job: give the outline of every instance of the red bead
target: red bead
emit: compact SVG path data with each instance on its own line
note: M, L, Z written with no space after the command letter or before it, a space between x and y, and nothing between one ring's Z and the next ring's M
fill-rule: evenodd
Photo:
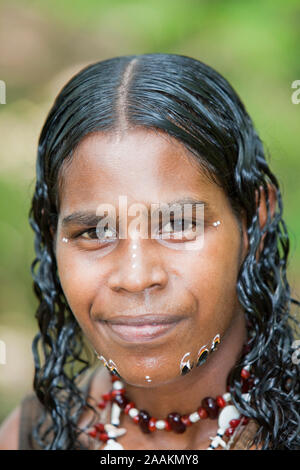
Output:
M185 415L181 417L181 421L186 425L184 426L191 426L192 424L192 422L190 420L188 415Z
M240 422L240 419L231 419L229 423L230 427L235 428L237 427Z
M97 406L98 406L99 409L104 409L106 406L106 402L99 402Z
M224 408L226 406L226 402L222 396L220 395L216 397L216 402L219 408Z
M111 374L111 381L114 382L120 380L118 376Z
M206 410L208 415L210 419L214 419L217 418L218 414L218 407L216 401L216 400L211 397L207 397L202 400L202 407Z
M155 431L156 429L156 421L158 421L154 418L151 418L149 421L148 427L151 432Z
M167 420L163 420L165 421L165 428L163 428L167 431L171 431L172 429L171 425L170 424Z
M207 412L203 407L199 407L197 411L200 417L200 419L206 419L208 416Z
M94 439L96 437L97 433L97 432L94 428L94 430L88 432L89 436L93 437Z
M241 377L244 379L248 379L250 376L250 371L246 370L248 369L243 368L241 372Z
M111 395L110 393L106 393L102 395L102 399L105 401L110 401L111 399Z
M107 433L100 433L99 438L100 441L106 442L108 440L108 436Z
M134 422L134 423L138 424L140 419L139 416L140 415L137 415L132 418Z
M234 433L234 428L232 427L230 427L226 429L225 434L225 435L229 437L230 436Z
M173 431L174 431L177 433L182 433L185 431L186 427L186 426L181 420L180 414L175 412L176 413L170 413L167 418L167 420L169 423Z
M102 432L103 432L105 428L104 429L104 424L102 423L98 423L94 426L97 431Z
M135 408L135 404L132 402L128 403L125 407L124 412L126 412L124 413L128 415L129 411L131 408Z

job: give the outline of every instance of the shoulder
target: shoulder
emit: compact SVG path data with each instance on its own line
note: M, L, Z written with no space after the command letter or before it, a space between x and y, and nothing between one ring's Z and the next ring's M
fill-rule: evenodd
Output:
M0 450L15 450L36 448L32 438L32 431L33 427L43 410L43 406L39 401L35 393L32 392L25 395L18 406L13 409L13 410L2 423L0 427ZM99 396L99 392L105 391L109 384L109 374L101 368L90 371L89 372L79 387L90 397L92 404L94 404Z
M0 450L17 450L19 445L19 435L21 416L21 404L19 404L7 417L2 424L0 428Z
M40 414L43 408L36 395L32 392L25 395L18 406L9 414L0 427L0 450L8 450L31 449L32 445L30 439L32 427L37 418Z

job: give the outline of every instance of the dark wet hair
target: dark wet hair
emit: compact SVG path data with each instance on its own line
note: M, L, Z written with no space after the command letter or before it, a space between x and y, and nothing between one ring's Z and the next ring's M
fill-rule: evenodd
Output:
M291 311L292 304L300 305L291 295L286 273L289 250L289 237L282 217L283 205L278 182L268 165L262 143L247 112L239 97L227 81L211 67L190 57L173 54L146 54L117 57L86 66L66 84L58 95L46 119L39 138L36 172L36 184L29 216L31 225L35 233L35 258L32 264L33 286L39 302L36 314L40 330L32 342L35 365L34 390L45 412L34 432L34 437L42 449L74 449L79 447L77 421L87 402L77 383L90 366L82 332L67 303L59 281L50 226L56 227L59 208L59 186L66 163L71 160L74 149L84 136L92 132L134 128L138 126L165 132L185 145L209 176L223 188L239 221L245 213L249 240L248 253L240 269L237 285L238 299L245 312L251 349L246 355L242 356L230 374L229 383L235 405L245 415L256 420L260 426L255 441L265 449L300 449L299 395L300 391L299 366L292 361L293 345L299 326ZM253 365L257 379L254 388L250 390L251 402L247 404L242 396L240 374L242 367L249 363ZM257 191L260 202L260 186L265 191L268 215L265 227L260 228L256 198ZM270 214L269 183L275 188L277 199L275 214ZM51 416L50 425L44 428L46 413ZM263 248L256 258L264 234Z

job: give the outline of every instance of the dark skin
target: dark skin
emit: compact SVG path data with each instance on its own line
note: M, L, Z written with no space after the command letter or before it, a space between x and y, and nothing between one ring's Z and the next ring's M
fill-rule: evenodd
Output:
M245 340L245 319L236 297L236 285L238 270L248 249L245 231L242 236L228 200L222 189L207 179L201 171L191 164L191 157L183 145L165 135L142 129L137 129L121 136L95 134L84 139L77 149L71 164L64 173L62 190L60 196L61 207L57 229L56 250L58 269L63 290L75 316L95 350L107 359L112 359L126 384L127 394L139 409L144 409L157 418L163 418L174 411L184 415L197 409L202 398L225 393L228 372L236 361ZM200 252L175 251L162 246L152 240L123 239L116 249L103 257L95 239L90 239L87 233L84 239L72 239L79 227L75 222L63 227L62 219L77 211L96 210L99 203L104 201L113 204L117 209L119 195L127 195L128 203L141 202L147 205L159 201L172 201L179 196L193 196L207 202L209 209L205 211L205 246ZM144 310L145 290L149 291L151 312L164 312L180 314L184 318L172 331L148 343L128 344L117 340L100 321L125 311ZM129 432L118 441L126 448L174 448L181 449L206 448L211 434L216 431L216 422L208 420L196 423L183 434L156 432L146 435L142 434L129 418L125 417L122 422ZM209 357L205 364L182 376L179 372L180 359L189 351L191 359L196 359L199 348L209 343L219 332L221 343L217 352ZM131 259L134 244L138 246L134 268ZM221 225L216 228L211 223L220 219ZM151 377L151 383L145 382L145 376ZM62 238L66 238L70 241L64 244Z
M57 230L53 232L59 277L66 298L79 324L95 351L114 361L126 387L126 393L139 409L144 409L158 419L164 419L171 411L186 415L196 410L205 396L215 397L226 392L226 380L230 370L238 358L246 337L245 319L236 294L236 284L239 268L247 253L248 243L245 221L242 219L242 232L224 191L206 177L191 155L181 143L163 133L139 128L120 135L97 133L86 136L79 144L70 163L64 171L60 195L60 209ZM97 239L91 237L92 226L83 227L74 222L63 225L64 218L77 211L96 211L99 204L104 202L112 204L118 212L118 199L119 195L127 195L128 205L137 201L149 207L151 203L175 201L179 197L193 197L206 202L205 217L205 239L203 248L198 251L173 250L151 239L134 239L130 236L119 241L116 247L106 254ZM144 435L128 416L123 414L120 426L127 428L127 433L117 440L127 449L206 449L217 430L217 420L205 420L195 423L182 434L160 431ZM164 334L149 341L139 343L119 340L103 322L125 312L145 311L154 313L179 314L182 320ZM210 343L216 334L220 334L221 342L216 352L210 353L206 363L181 376L179 366L182 358L187 352L194 363L200 347ZM110 375L107 369L99 366L99 371L92 384L91 393L97 403L101 394L110 390ZM266 205L263 197L260 206L260 224L266 222ZM86 411L79 424L84 427L91 415ZM275 197L272 191L271 204L274 209ZM212 224L218 219L221 223L217 228ZM82 235L75 238L76 233L85 231ZM151 378L151 383L145 380L146 375Z

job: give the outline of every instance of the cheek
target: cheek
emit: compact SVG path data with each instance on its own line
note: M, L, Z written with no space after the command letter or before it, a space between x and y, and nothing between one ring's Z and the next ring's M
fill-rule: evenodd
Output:
M205 249L200 252L195 256L186 259L182 276L186 283L186 287L191 291L193 295L198 301L198 317L197 321L203 325L215 324L216 329L219 323L225 326L229 323L236 308L237 304L236 286L238 273L238 252L234 247L227 244L222 244L211 246L207 243Z
M84 315L88 314L89 308L91 304L94 292L96 288L96 281L98 272L95 271L94 263L91 263L77 255L75 257L71 250L65 249L57 252L57 263L59 276L62 288L71 310L79 321Z

